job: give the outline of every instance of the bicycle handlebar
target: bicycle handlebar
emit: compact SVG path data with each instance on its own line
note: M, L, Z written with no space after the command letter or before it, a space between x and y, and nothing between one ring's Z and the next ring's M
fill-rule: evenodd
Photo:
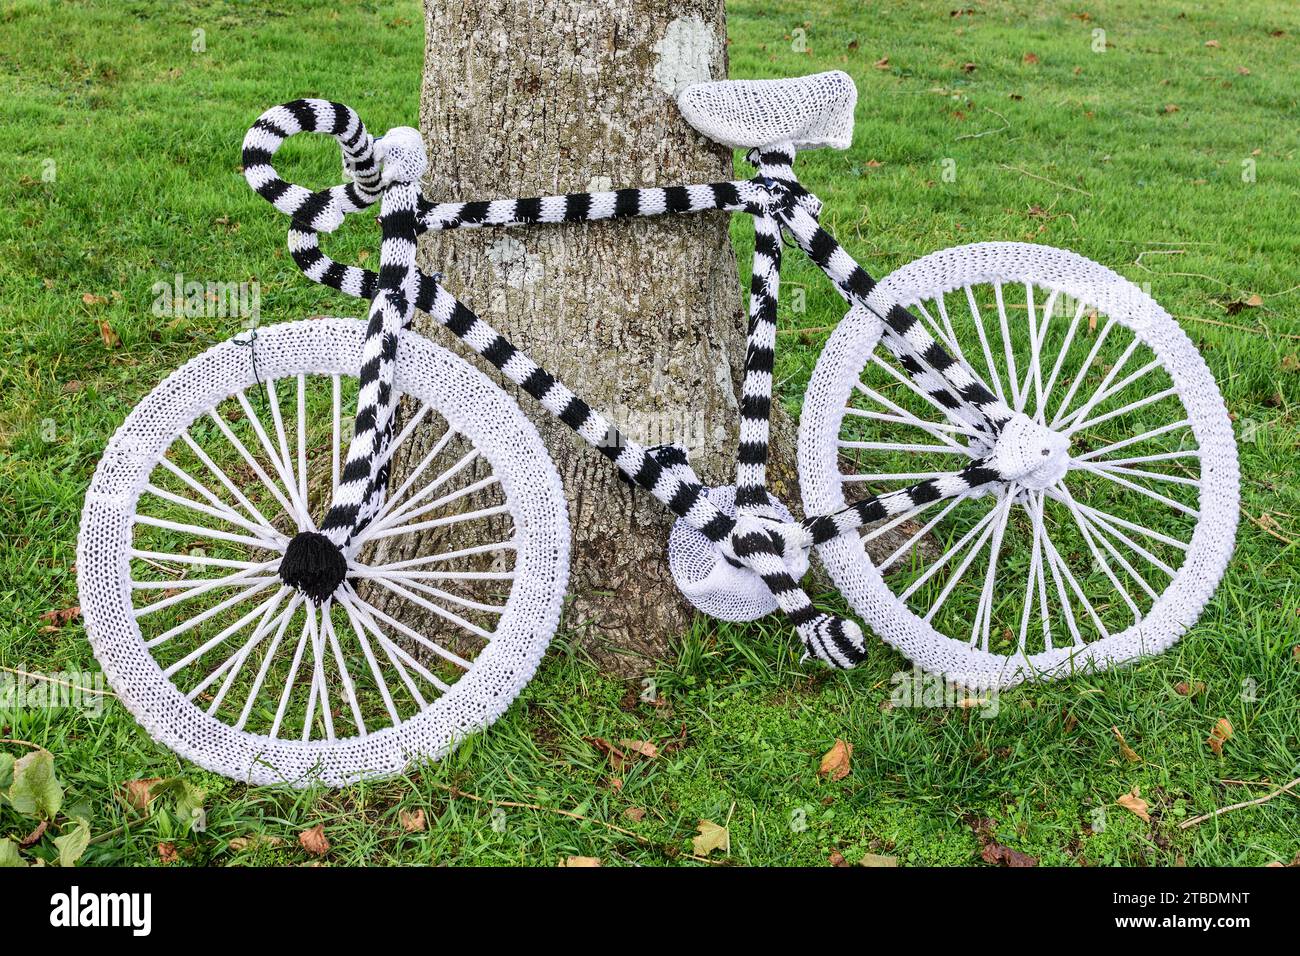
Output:
M344 105L321 99L300 99L267 109L250 127L244 139L242 151L244 176L255 192L291 218L316 230L331 232L338 228L347 214L364 210L380 199L384 183L382 173L383 153L354 110ZM282 179L271 164L272 158L287 138L302 132L329 134L340 142L344 171L351 176L353 182L317 191L312 191Z

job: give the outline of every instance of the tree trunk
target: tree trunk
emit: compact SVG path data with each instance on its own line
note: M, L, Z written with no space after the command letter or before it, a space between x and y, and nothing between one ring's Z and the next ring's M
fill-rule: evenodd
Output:
M726 75L725 17L721 0L582 0L558 4L532 0L484 0L471 4L425 0L427 37L420 124L431 159L430 199L490 199L637 186L703 183L732 177L730 152L698 136L679 115L672 96L683 84ZM650 444L678 439L689 447L693 464L706 484L732 484L745 321L725 213L616 222L428 234L420 253L425 270L444 272L448 288L596 408L606 411L632 438ZM673 639L689 626L692 610L678 593L667 568L665 543L671 516L658 501L620 481L611 465L519 391L523 406L539 424L567 489L573 533L571 597L561 629L607 672L625 676L641 673L669 655ZM774 428L780 440L770 471L773 491L788 503L796 499L790 422L781 415ZM394 482L423 452L417 440L394 466ZM445 344L451 337L422 315L416 323Z

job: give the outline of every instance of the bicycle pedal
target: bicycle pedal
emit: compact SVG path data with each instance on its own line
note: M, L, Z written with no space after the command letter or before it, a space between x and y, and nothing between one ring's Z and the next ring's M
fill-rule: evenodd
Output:
M668 543L669 566L678 589L697 609L715 618L730 621L751 621L776 611L778 606L768 587L758 575L749 569L735 566L726 560L712 541L682 518L673 524ZM725 514L735 516L735 486L728 485L710 488L707 493L709 500ZM809 565L808 552L802 551L788 560L787 567L796 581L802 577ZM793 521L792 514L779 502L772 500L773 509L782 521Z

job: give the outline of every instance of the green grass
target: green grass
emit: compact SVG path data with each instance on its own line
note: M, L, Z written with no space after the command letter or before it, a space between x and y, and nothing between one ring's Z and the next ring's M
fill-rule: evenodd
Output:
M699 819L729 823L733 864L824 864L832 852L893 854L904 864L976 864L980 847L968 819L991 818L998 841L1051 863L1249 865L1292 860L1300 849L1300 815L1292 795L1180 831L1178 821L1262 793L1300 773L1300 629L1296 404L1300 396L1300 230L1300 126L1296 122L1300 16L1290 3L981 3L957 17L951 4L806 4L745 2L730 5L731 73L745 77L847 69L860 86L855 147L807 156L800 174L828 203L822 220L878 275L934 249L984 239L1022 239L1072 248L1149 287L1205 354L1240 430L1244 513L1235 561L1195 630L1166 655L1122 670L1004 693L996 718L957 708L881 709L905 660L875 641L869 665L847 675L800 664L793 636L775 620L738 628L699 622L655 681L663 707L638 702L639 690L599 676L559 635L537 677L503 719L441 764L396 780L333 792L246 788L183 763L152 741L113 700L101 716L37 709L0 711L0 734L52 750L69 798L97 835L85 863L158 864L157 843L174 842L184 863L302 863L297 832L324 824L332 863L551 864L571 854L646 865L686 861ZM375 129L412 121L417 114L422 14L412 1L316 10L305 4L182 3L57 4L6 1L0 7L0 180L10 185L0 212L0 541L0 666L42 672L96 669L79 624L42 631L41 613L77 603L72 565L81 498L103 444L132 405L171 367L233 332L233 319L153 317L154 282L186 278L260 283L263 321L356 310L302 279L282 252L283 222L249 192L237 170L237 147L249 119L268 103L321 94L356 105ZM792 412L841 304L804 261L789 256L784 283L807 288L805 311L784 311L778 375ZM125 780L177 775L206 792L207 829L188 833L163 798L147 816L128 810L116 795ZM630 765L615 790L609 764L584 738L680 741L662 756ZM840 737L855 745L852 774L833 784L816 776L819 757ZM348 228L332 245L343 262L377 246L365 224ZM292 145L323 186L337 173L335 154ZM1152 808L1148 824L1113 803L1136 786ZM1236 728L1219 757L1204 742L1219 717ZM31 823L0 807L0 836L22 836ZM424 808L429 830L406 834L398 813ZM733 234L743 262L751 242L741 221ZM1143 759L1124 759L1112 726ZM1176 693L1180 681L1206 685L1196 696ZM232 838L281 837L237 849ZM105 348L101 320L122 340Z

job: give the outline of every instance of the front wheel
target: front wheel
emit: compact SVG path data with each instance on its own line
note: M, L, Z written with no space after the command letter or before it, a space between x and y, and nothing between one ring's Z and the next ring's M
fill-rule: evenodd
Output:
M970 687L989 688L1113 664L1165 650L1194 623L1222 577L1232 551L1238 514L1238 463L1230 422L1212 375L1190 339L1150 296L1109 269L1066 250L1020 243L984 243L936 252L901 268L881 281L881 292L914 312L936 340L1009 406L1068 439L1069 449L1052 472L933 502L820 547L819 554L841 592L879 635L925 669ZM959 469L989 449L970 422L952 415L897 367L881 342L881 320L855 307L834 332L818 361L805 399L799 439L799 469L807 514L834 512L861 498ZM874 561L863 543L888 533L902 541Z
M135 408L109 443L86 496L78 547L79 592L89 639L117 696L156 740L212 771L249 782L344 785L359 779L399 772L415 759L438 759L461 738L495 721L531 678L558 622L568 572L569 528L561 482L534 426L508 396L465 362L414 333L402 334L395 386L406 398L393 442L394 479L389 499L348 548L349 577L333 596L318 606L282 581L276 572L289 539L320 521L337 487L352 423L365 323L356 320L320 319L273 326L215 346L174 372Z

